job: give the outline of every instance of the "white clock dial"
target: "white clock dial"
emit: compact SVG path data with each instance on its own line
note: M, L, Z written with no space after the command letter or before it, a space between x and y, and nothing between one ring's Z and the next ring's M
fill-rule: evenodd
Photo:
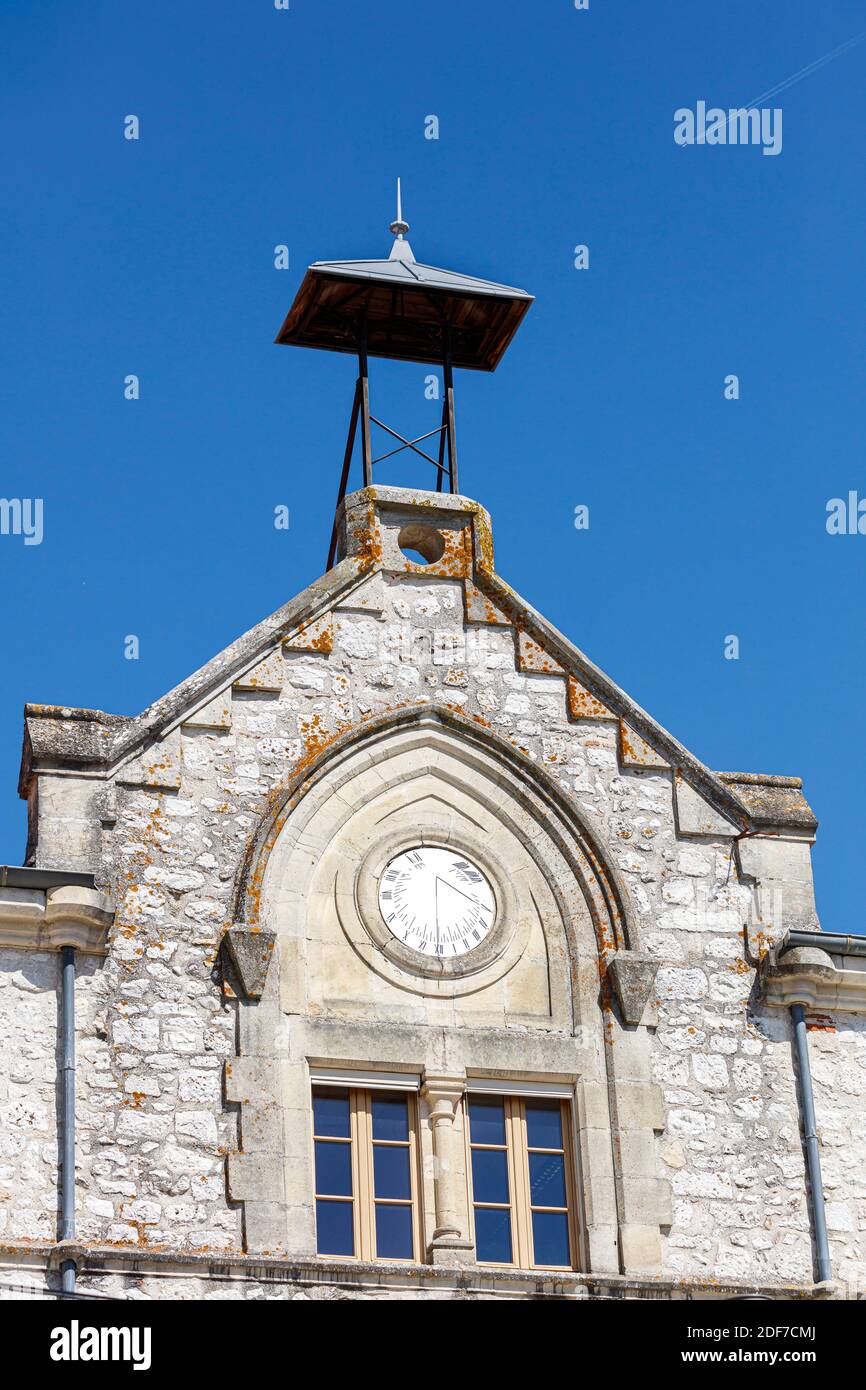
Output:
M495 898L486 877L466 856L447 849L432 847L419 847L401 853L389 863L379 882L379 904L385 923L396 938L419 953L438 958L461 957L476 948L489 934L495 920Z

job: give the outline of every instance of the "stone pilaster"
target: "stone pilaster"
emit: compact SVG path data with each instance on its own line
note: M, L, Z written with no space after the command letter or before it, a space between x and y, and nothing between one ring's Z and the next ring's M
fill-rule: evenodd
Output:
M434 1165L435 1226L429 1246L429 1254L434 1264L464 1264L472 1261L474 1252L469 1233L468 1203L465 1177L464 1144L462 1131L457 1122L460 1104L466 1088L465 1074L425 1074L421 1095L429 1107L429 1120L433 1141Z

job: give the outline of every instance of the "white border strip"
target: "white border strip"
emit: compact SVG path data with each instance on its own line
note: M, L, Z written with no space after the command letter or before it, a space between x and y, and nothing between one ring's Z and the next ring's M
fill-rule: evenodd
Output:
M420 1091L421 1080L419 1074L367 1071L311 1066L310 1071L311 1082L317 1086L362 1087L373 1090L386 1090L390 1089L413 1092Z
M564 1083L524 1081L512 1081L493 1078L485 1078L467 1077L466 1092L515 1096L532 1096L559 1099L574 1099L574 1084Z

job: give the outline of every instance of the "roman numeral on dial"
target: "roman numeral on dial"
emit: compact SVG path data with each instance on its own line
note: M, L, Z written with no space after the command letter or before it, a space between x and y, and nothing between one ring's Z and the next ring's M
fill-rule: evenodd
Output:
M379 883L379 903L384 921L397 939L420 954L442 959L462 956L472 951L484 941L495 925L496 905L494 894L485 874L464 855L439 846L420 846L400 853L386 868Z

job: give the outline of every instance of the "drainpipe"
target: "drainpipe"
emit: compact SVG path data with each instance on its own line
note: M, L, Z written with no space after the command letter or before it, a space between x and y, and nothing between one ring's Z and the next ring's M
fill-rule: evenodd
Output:
M866 956L866 938L804 930L788 932L779 943L777 949L761 967L765 982L776 980L783 988L782 997L790 1008L797 1075L799 1108L802 1123L812 1227L816 1257L816 1278L819 1283L832 1281L831 1258L827 1230L824 1189L821 1170L805 1012L820 985L833 979L838 970L828 952L838 955Z
M855 936L817 931L789 931L779 944L777 953L781 956L787 949L802 947L820 949L830 953L857 956L866 956L866 935Z
M61 1294L76 1296L77 1269L75 1253L76 1127L75 1104L75 996L77 952L102 959L108 955L107 938L115 916L113 899L96 888L93 874L74 871L0 865L0 889L4 889L0 910L0 945L60 953L60 970L58 1014L59 1047L58 1070L58 1126L60 1215L57 1252L61 1261Z
M61 952L61 1203L60 1242L71 1241L75 1238L75 1162L76 1152L75 1105L75 946L63 945ZM74 1294L76 1286L76 1264L73 1258L61 1263L61 1287L64 1295Z
M793 1003L791 1007L794 1043L797 1060L801 1108L817 1261L817 1282L831 1281L832 1272L826 1222L825 1201L817 1136L812 1082L804 1007L802 1003Z

